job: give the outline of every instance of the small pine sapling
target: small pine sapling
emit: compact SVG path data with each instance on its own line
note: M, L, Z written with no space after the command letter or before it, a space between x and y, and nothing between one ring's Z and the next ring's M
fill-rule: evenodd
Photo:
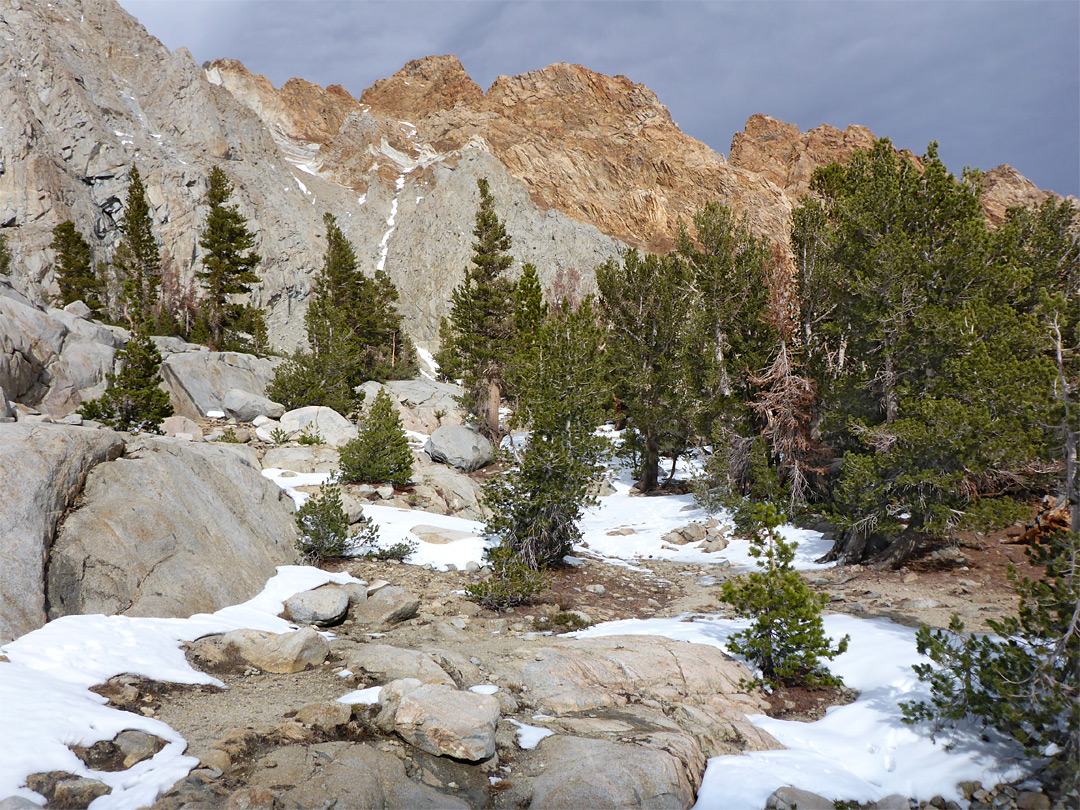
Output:
M834 647L824 632L821 613L826 598L811 591L792 566L796 544L787 542L777 530L783 515L771 504L758 504L754 511L755 526L750 541L750 555L756 558L759 570L735 581L727 581L722 585L721 600L733 606L738 615L752 619L751 626L729 637L729 649L760 669L762 682L777 685L839 685L841 681L819 665L819 658L831 659L847 650L849 639L847 635Z
M342 503L340 486L332 481L321 486L319 491L310 496L297 512L295 518L299 533L296 546L303 560L311 564L316 564L325 559L344 555L351 545L348 522Z
M513 549L500 544L488 550L487 559L492 574L487 578L465 588L467 596L481 606L501 612L511 607L526 603L543 589L546 583L542 573L529 567Z
M929 702L900 703L906 723L931 722L936 731L969 717L1018 741L1029 756L1042 759L1042 769L1047 781L1063 794L1080 789L1080 535L1074 532L1055 535L1048 544L1027 549L1032 563L1045 567L1044 579L1019 578L1014 567L1009 571L1020 600L1018 616L986 621L997 637L965 634L963 622L954 614L947 632L922 626L917 634L917 649L933 662L913 666L920 680L929 683L932 696Z
M342 480L349 483L389 483L398 487L406 485L411 478L413 457L398 413L385 389L380 389L375 399L370 412L363 423L357 437L346 444L340 451L340 464Z
M136 332L116 356L122 367L118 373L106 375L107 389L100 398L84 403L78 411L84 418L100 422L121 431L160 433L159 424L174 413L168 394L157 386L163 381L160 375L161 355L149 336Z

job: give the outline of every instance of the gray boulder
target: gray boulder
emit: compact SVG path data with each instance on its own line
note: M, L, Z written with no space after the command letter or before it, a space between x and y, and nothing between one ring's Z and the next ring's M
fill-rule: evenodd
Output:
M413 678L423 683L433 683L454 686L454 682L450 675L425 652L400 648L389 645L369 643L361 646L349 655L347 666L355 674L365 679L383 683L395 680Z
M332 472L337 470L339 466L339 455L337 449L325 446L300 445L275 447L267 449L262 460L263 469L274 468L293 471L299 473Z
M167 418L159 425L163 434L170 437L176 437L186 439L190 441L201 442L204 438L202 430L196 422L184 416L176 415Z
M39 627L47 621L45 592L46 562L60 521L67 509L75 503L92 468L120 455L124 448L124 439L113 431L45 424L0 423L0 527L0 641L9 640Z
M349 604L349 594L342 589L334 586L328 586L295 594L287 599L284 604L285 612L289 619L300 624L327 626L340 622L347 612Z
M418 494L426 494L437 506L440 502L445 506L438 510L450 515L471 519L483 519L486 513L482 504L482 488L480 484L454 468L439 464L425 464L421 454L421 463L414 464L414 491Z
M341 446L357 436L357 427L343 416L330 408L321 406L308 406L287 412L280 417L280 427L294 438L303 433L317 434L321 444Z
M230 631L219 639L225 650L234 645L238 655L246 661L267 672L279 674L289 674L302 671L309 666L318 666L324 661L329 651L329 642L316 631L310 628L303 628L294 632L277 634L247 629Z
M14 419L14 412L11 407L10 403L2 386L0 386L0 419Z
M474 430L460 425L444 425L433 432L424 449L433 461L446 464L464 472L472 472L491 463L494 459L494 448L490 441Z
M284 406L260 395L234 388L228 391L223 400L223 409L227 415L241 422L253 422L258 416L266 416L276 420L286 412Z
M46 583L50 618L73 613L96 613L178 617L214 610L249 599L260 591L279 565L296 561L296 533L292 503L282 490L262 476L253 449L242 445L198 444L160 437L140 437L129 441L125 458L94 468L86 483L81 507L69 515L54 545Z
M263 396L281 358L266 359L240 353L230 352L186 351L167 355L161 367L162 377L177 413L192 419L204 417L211 411L225 411L225 398L230 391L237 390Z
M424 684L402 696L394 718L394 730L409 743L429 753L474 762L490 758L495 752L495 734L500 712L498 700L492 696L457 690L450 686L438 684Z
M694 804L697 785L691 783L676 757L665 751L578 737L548 737L541 742L538 751L545 764L544 770L533 782L530 810L576 810L587 807L593 810L627 810L632 807L653 810L685 810Z
M355 607L355 619L359 624L374 625L381 625L397 623L416 616L420 602L416 596L405 589L397 586L388 586L369 594L368 598Z
M790 786L785 786L776 790L767 798L765 806L766 810L832 810L835 806L833 801L817 794Z

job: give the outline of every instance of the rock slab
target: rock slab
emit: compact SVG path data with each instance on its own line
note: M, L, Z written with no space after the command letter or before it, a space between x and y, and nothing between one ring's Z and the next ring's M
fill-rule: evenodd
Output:
M452 687L439 684L424 684L402 696L394 718L394 730L409 743L429 753L475 762L490 758L495 752L495 734L500 712L498 699L488 695L459 691Z
M124 442L120 434L110 431L45 424L19 423L0 423L0 584L0 641L11 640L44 624L46 620L46 559L51 549L60 520L82 491L88 475L94 467L117 457L123 452Z
M128 440L125 457L95 467L88 477L80 507L68 516L54 543L46 583L50 618L76 613L96 613L168 617L185 617L242 602L258 594L279 565L296 561L294 507L282 490L262 476L254 451L243 445L194 444L176 439L146 436Z
M300 624L327 626L340 622L346 615L349 604L349 594L342 589L331 586L298 593L288 598L284 604L285 612L288 618Z

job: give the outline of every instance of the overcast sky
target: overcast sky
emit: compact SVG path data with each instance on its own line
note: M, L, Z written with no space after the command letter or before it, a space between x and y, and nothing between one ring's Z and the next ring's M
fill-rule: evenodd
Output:
M621 74L654 90L684 131L726 155L733 136L753 113L766 113L807 130L824 122L841 128L855 122L920 154L932 139L940 142L940 154L954 173L969 165L986 170L1007 162L1042 188L1080 196L1080 4L1076 0L1007 2L780 0L765 2L559 2L553 0L526 2L370 2L353 0L119 0L170 49L186 45L198 61L233 57L279 86L293 75L321 84L340 83L356 97L375 80L392 75L409 60L433 54L456 53L472 78L486 90L499 74L513 75L561 61L580 64L608 75Z

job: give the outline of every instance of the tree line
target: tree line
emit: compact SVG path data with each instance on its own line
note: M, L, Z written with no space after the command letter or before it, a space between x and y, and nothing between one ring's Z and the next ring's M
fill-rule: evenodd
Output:
M454 294L437 358L445 375L464 382L467 405L490 437L499 439L498 407L504 397L516 406L517 417L545 438L547 409L563 434L608 419L627 427L622 448L634 460L642 491L663 487L662 465L694 450L704 455L706 471L695 486L702 502L749 515L755 503L778 502L792 518L803 512L827 515L841 531L830 558L850 563L899 564L924 540L941 539L960 529L1007 525L1025 513L1027 499L1057 489L1065 493L1077 524L1080 490L1077 461L1080 312L1076 208L1050 198L1035 210L1013 208L1001 228L990 230L981 210L979 172L950 175L932 143L919 164L906 160L884 138L848 161L816 170L809 194L791 217L792 256L752 233L746 221L718 203L707 204L680 233L675 250L662 256L631 251L596 268L596 300L542 302L535 268L525 265L518 282L509 279L511 240L497 216L487 183L481 180L472 265ZM576 376L583 367L591 370L588 385Z

